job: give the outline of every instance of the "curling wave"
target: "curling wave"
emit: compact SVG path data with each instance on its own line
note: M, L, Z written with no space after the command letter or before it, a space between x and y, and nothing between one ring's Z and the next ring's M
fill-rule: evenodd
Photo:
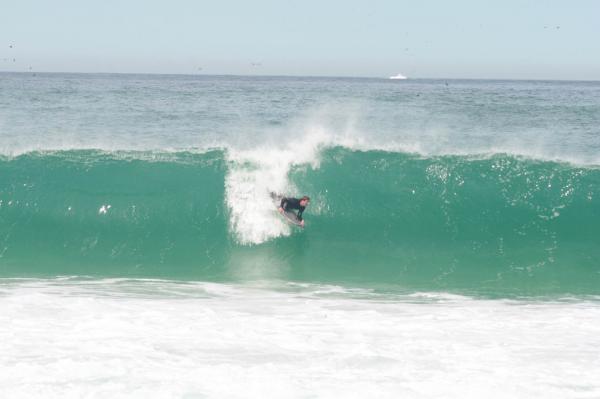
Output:
M410 289L476 290L522 294L564 292L597 294L600 286L600 169L523 158L502 154L484 157L462 156L420 156L401 152L361 151L335 146L321 149L317 157L309 152L292 162L285 152L238 152L223 149L199 153L104 152L88 150L29 153L0 160L0 274L5 277L77 275L158 277L207 280L268 278L351 283L361 285L377 284ZM294 231L280 220L268 195L270 191L311 195L312 203L306 214L307 229Z

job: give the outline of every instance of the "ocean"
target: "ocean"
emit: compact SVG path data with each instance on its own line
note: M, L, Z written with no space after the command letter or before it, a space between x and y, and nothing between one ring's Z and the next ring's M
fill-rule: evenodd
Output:
M92 74L0 73L0 397L314 398L329 397L364 398L598 398L600 392L600 82L456 80ZM285 224L269 194L311 197L303 229Z

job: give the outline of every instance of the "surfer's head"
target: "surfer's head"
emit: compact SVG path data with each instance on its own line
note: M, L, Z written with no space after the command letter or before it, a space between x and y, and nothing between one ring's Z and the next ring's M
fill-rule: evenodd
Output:
M310 198L308 196L304 196L299 200L300 205L304 207L308 205L310 201Z

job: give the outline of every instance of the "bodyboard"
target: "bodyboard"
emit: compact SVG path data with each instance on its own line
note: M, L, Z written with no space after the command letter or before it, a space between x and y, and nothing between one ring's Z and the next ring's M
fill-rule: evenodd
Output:
M302 227L301 220L299 220L296 213L292 211L285 211L282 213L280 213L284 220L289 223L296 226ZM272 198L274 202L275 207L278 212L279 213L278 209L280 205L281 199L284 197L275 193L270 193Z

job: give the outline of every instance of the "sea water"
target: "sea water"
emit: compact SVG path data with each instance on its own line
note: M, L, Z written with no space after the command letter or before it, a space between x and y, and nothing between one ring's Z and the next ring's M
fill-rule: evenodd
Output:
M408 80L325 78L2 73L0 79L0 397L291 397L428 397L595 398L600 391L600 82ZM304 230L287 225L275 209L269 193L311 196Z

